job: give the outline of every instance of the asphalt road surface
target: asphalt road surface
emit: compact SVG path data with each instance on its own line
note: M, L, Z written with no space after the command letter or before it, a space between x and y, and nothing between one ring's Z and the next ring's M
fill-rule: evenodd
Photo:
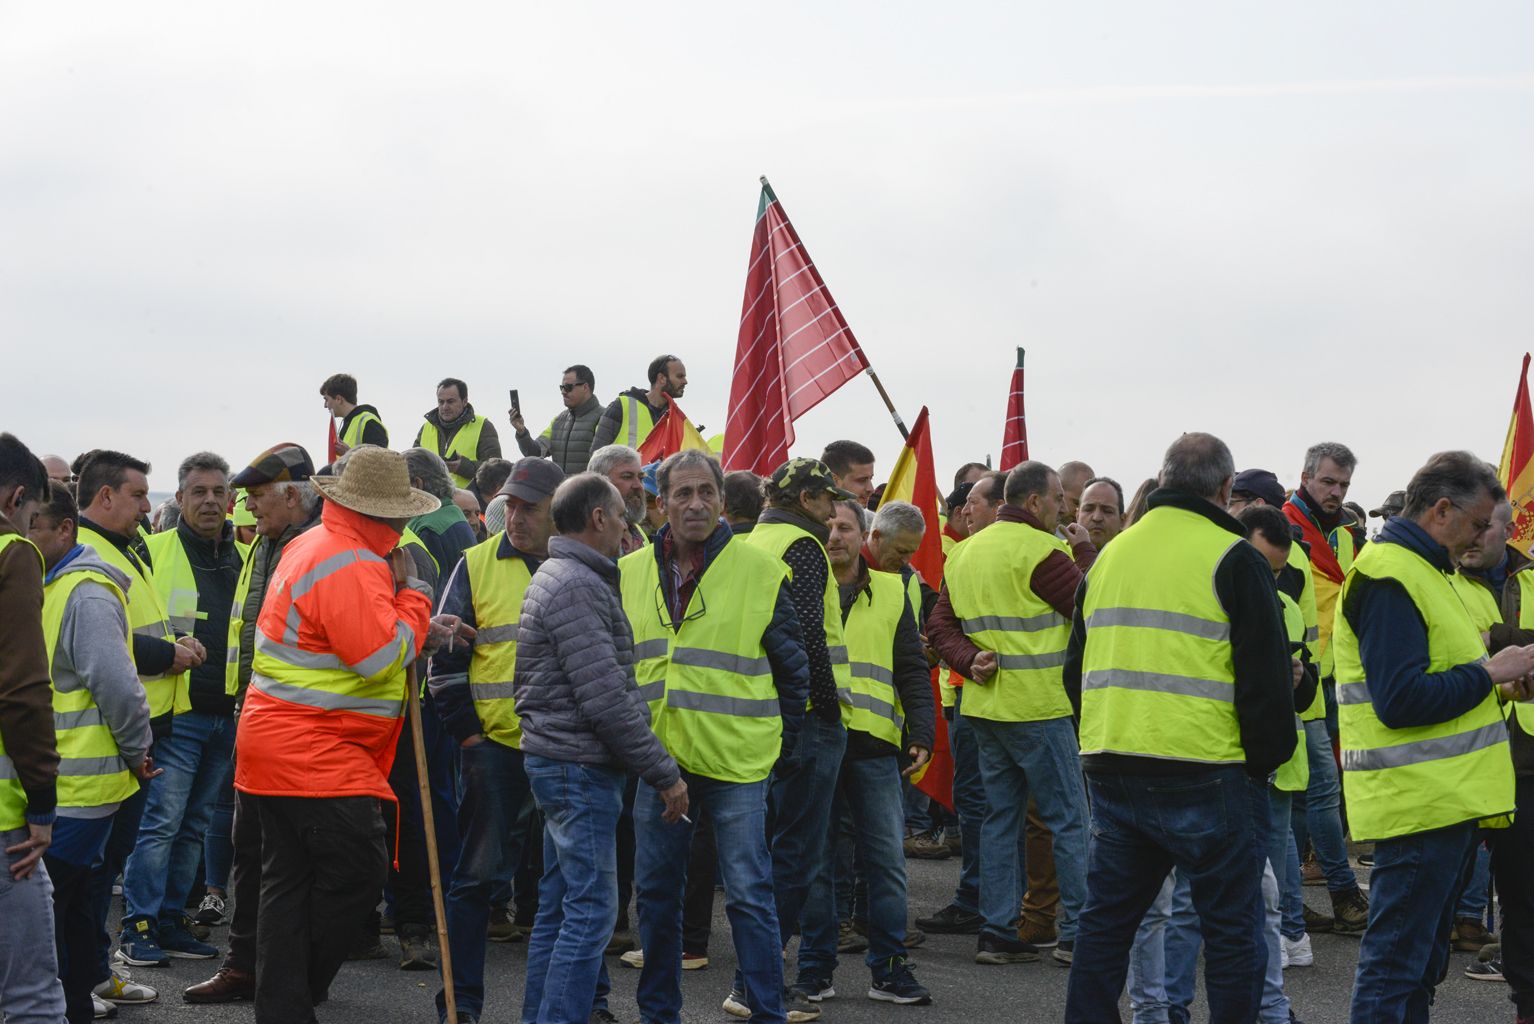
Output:
M904 1021L914 1024L995 1021L1061 1021L1063 1014L1067 970L1047 959L1035 964L984 966L973 963L973 936L931 936L911 956L917 978L934 994L931 1006L903 1007L866 999L868 976L860 954L844 957L834 980L839 997L824 1003L823 1021L841 1024ZM434 973L401 972L392 959L347 963L332 987L330 1001L316 1010L321 1024L435 1024L433 998L438 983ZM1357 938L1314 935L1315 966L1286 971L1286 984L1298 1018L1308 1024L1345 1023L1358 947ZM180 990L211 975L220 961L175 960L165 969L135 968L134 978L160 989L157 1003L121 1008L118 1024L248 1024L254 1017L249 1003L194 1007L181 1002ZM1461 973L1474 954L1454 953L1448 978L1438 990L1434 1021L1481 1024L1514 1019L1505 985L1469 980ZM720 897L716 902L710 967L684 973L685 1021L732 1021L720 1008L733 972L734 958ZM489 945L485 1023L519 1021L526 946L522 942ZM936 862L908 860L912 917L939 909L951 893L959 866L956 859ZM613 980L612 1011L626 1024L639 1019L634 997L639 972L619 964L615 957L607 959ZM1330 913L1324 888L1305 888L1307 903ZM1193 1020L1207 1020L1201 993ZM209 940L221 946L226 929L217 928ZM386 937L383 944L393 950L393 938Z

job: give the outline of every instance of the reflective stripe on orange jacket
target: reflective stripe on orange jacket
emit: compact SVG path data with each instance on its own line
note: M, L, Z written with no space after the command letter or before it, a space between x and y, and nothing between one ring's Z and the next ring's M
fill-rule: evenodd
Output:
M238 726L235 786L243 792L260 795L322 797L369 795L393 800L388 778L403 717L407 666L419 655L429 624L430 598L411 589L396 593L387 557L400 536L386 524L326 501L320 525L289 543L268 587L258 622L251 683Z

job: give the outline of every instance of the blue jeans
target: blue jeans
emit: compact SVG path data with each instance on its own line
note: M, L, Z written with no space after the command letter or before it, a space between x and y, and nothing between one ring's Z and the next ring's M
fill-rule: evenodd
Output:
M1055 864L1061 894L1057 925L1060 942L1075 939L1078 915L1086 897L1086 805L1074 725L1070 717L1031 722L1002 722L976 718L969 723L976 741L988 806L981 832L981 908L985 931L1015 940L1015 922L1019 915L1023 860L1018 851L1025 834L1023 824L1030 793L1041 817L1053 834Z
M950 745L954 763L953 795L962 841L961 868L959 882L951 902L954 907L968 913L979 913L981 831L987 807L984 785L980 774L978 750L969 721L961 714L963 687L956 689L950 733Z
M111 830L100 861L93 867L90 885L91 893L91 907L94 919L100 926L97 969L97 984L111 977L111 957L113 938L106 929L111 907L113 885L134 849L147 798L147 790L141 787L122 802L113 816ZM151 754L158 754L157 744Z
M1140 921L1129 955L1127 986L1133 1024L1169 1024L1164 943L1165 929L1171 913L1176 874L1169 874L1153 902Z
M766 834L767 781L734 784L683 772L691 806L706 813L713 824L727 915L743 977L744 990L755 1024L782 1024L786 1020L783 1002L783 965ZM641 1018L650 1024L679 1024L681 1011L682 908L693 826L685 822L665 823L661 817L665 805L653 788L641 781L637 789L634 811L636 838L635 892L642 948L646 953L636 995Z
M1485 916L1489 901L1489 892L1491 868L1491 858L1490 851L1486 845L1478 841L1472 859L1472 869L1465 885L1458 898L1454 915L1456 919L1467 919L1482 921Z
M1189 879L1192 904L1197 908L1207 946L1206 986L1212 1022L1249 1021L1258 1014L1267 955L1261 885L1269 832L1266 784L1249 779L1243 766L1227 766L1180 774L1136 775L1100 771L1087 775L1091 798L1091 843L1087 857L1088 895L1080 920L1068 986L1065 1021L1074 1024L1118 1019L1118 997L1124 986L1131 944L1143 915L1156 898L1171 867ZM1175 968L1169 933L1166 953L1168 979Z
M1305 934L1302 913L1303 900L1302 881L1292 831L1292 792L1269 787L1270 821L1269 862L1274 872L1278 891L1280 918L1280 934L1292 940L1297 940Z
M1362 938L1350 1014L1353 1024L1374 1024L1378 1022L1427 1022L1436 984L1445 977L1449 960L1449 937L1455 902L1471 869L1471 859L1478 832L1474 821L1459 825L1376 842L1367 930Z
M1356 875L1348 860L1340 812L1341 784L1326 720L1305 721L1309 782L1306 792L1293 794L1293 830L1298 850L1304 848L1307 838L1315 851L1317 862L1325 875L1328 891L1335 893L1358 887Z
M233 774L234 717L193 711L176 715L172 735L154 744L155 765L165 773L151 780L134 850L128 858L123 877L124 919L146 918L159 922L179 919L203 853L204 842L218 798Z
M205 838L203 855L205 882L207 888L227 892L229 884L234 853L232 839L232 832L234 812L234 795L231 772L228 780L216 799Z
M58 1024L65 1019L66 1007L55 943L54 890L44 863L40 860L26 879L18 881L11 876L10 863L22 855L3 855L4 848L26 841L30 833L25 825L17 829L0 832L0 905L3 909L5 924L0 929L0 976L5 982L0 994L0 1012L7 1024Z
M895 962L904 960L907 910L907 884L901 832L901 782L899 766L894 756L851 759L844 762L837 785L837 821L842 807L849 809L854 823L858 863L866 880L869 947L865 959L876 980L883 980ZM798 951L798 969L801 974L829 980L837 965L838 924L831 865L823 862L815 872L803 913L802 936Z
M520 751L484 738L478 744L461 749L458 822L461 839L460 854L452 876L445 907L457 1009L481 1016L484 1002L484 967L492 890L499 884L509 884L521 860L523 837L533 805ZM442 991L436 995L439 1020L446 1016Z
M544 818L544 873L540 885L539 912L529 941L522 1018L523 1024L586 1024L592 1014L594 997L605 971L603 953L618 916L616 833L627 776L618 768L557 761L527 754L525 768L534 799Z
M771 778L768 799L772 816L771 854L774 897L781 945L785 947L797 928L813 878L830 861L829 835L833 800L847 742L846 731L840 722L827 722L812 712L806 714L792 755L778 763Z

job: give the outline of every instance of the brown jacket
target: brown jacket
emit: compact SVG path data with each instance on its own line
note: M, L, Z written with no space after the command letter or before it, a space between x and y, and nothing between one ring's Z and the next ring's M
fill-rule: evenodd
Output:
M44 816L54 814L59 760L54 733L51 684L42 625L43 585L42 559L31 545L11 542L0 553L0 647L0 737L28 799L27 815ZM6 517L0 514L0 534L19 533Z
M1050 553L1035 569L1030 579L1030 589L1068 620L1073 615L1075 594L1085 573L1095 561L1098 553L1090 541L1083 541L1073 549L1073 558L1057 551ZM926 624L929 643L946 664L966 678L972 678L972 664L980 649L968 639L953 611L945 585ZM997 521L1026 524L1042 531L1043 523L1020 507L1008 504L1001 506Z

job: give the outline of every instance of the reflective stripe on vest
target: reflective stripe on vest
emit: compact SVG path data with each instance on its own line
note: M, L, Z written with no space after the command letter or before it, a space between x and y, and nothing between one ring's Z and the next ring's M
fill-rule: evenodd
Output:
M441 435L436 425L427 420L421 431L420 446L437 453L446 461L456 457L463 457L477 462L477 448L486 418L476 415L456 431L444 449L440 442ZM457 487L466 489L473 480L469 477L450 473Z
M966 635L981 649L996 652L999 669L995 677L985 685L967 685L961 711L967 717L1001 721L1044 721L1069 716L1073 711L1064 690L1062 671L1071 622L1031 590L1029 582L1035 568L1054 552L1070 553L1064 542L1027 524L998 521L955 547L945 567L944 579L953 611Z
M679 627L673 631L660 579L656 548L643 548L619 559L622 602L633 631L636 679L657 735L684 769L700 776L731 782L754 782L766 778L779 754L781 743L781 708L762 638L771 623L787 567L778 557L731 537L713 559L697 585Z
M25 816L28 803L26 794L22 787L14 764L5 751L3 737L0 737L0 833L20 828L26 823ZM0 534L0 553L13 544L20 544L37 556L40 577L46 572L45 561L41 553L26 537L16 533Z
M1234 699L1234 668L1228 618L1214 590L1213 577L1225 554L1244 540L1203 515L1168 506L1154 508L1106 547L1088 574L1084 612L1086 620L1080 736L1082 753L1113 753L1200 763L1244 763ZM973 695L966 691L963 712L967 715ZM981 539L997 528L992 524L980 535Z
M1357 636L1343 611L1359 579L1391 579L1404 588L1427 627L1429 674L1485 659L1480 633L1449 577L1403 545L1380 541L1368 545L1358 557L1344 585L1334 624L1339 734L1344 787L1352 833L1360 842L1387 839L1506 814L1514 808L1514 778L1506 731L1494 687L1475 708L1447 722L1426 726L1391 729L1379 720L1371 703Z
M1284 792L1302 792L1307 789L1309 778L1308 757L1304 724L1301 716L1296 715L1295 720L1297 736L1296 748L1291 758L1277 769L1273 783L1274 788ZM1280 591L1278 595L1283 610L1286 633L1291 645L1305 643L1306 629L1303 613L1299 604L1288 594ZM1296 543L1291 549L1298 548Z
M139 784L122 761L116 740L103 718L90 690L84 687L66 694L54 688L52 698L54 726L60 762L56 796L60 807L97 807L121 802L138 790ZM116 581L106 574L95 570L81 569L65 572L44 586L43 627L50 670L55 679L59 674L53 667L61 652L58 648L70 596L80 586L90 582L106 588L122 605L126 617L128 601ZM122 633L123 657L131 666L132 656L129 633Z
M92 529L82 526L77 533L79 542L92 548L101 559L126 575L130 583L127 595L129 625L134 634L159 638L173 643L176 638L149 566L140 566L123 554L109 539ZM185 672L175 675L139 676L145 688L152 717L159 717L178 709L187 710L190 702L186 696L188 681Z
M349 449L354 449L363 443L363 432L367 424L375 422L382 426L382 421L378 416L369 411L362 411L353 417L338 440L347 445Z
M1327 678L1326 674L1320 673L1321 659L1321 647L1319 639L1318 614L1312 566L1303 546L1298 542L1291 544L1288 556L1288 565L1296 570L1301 581L1301 594L1295 600L1300 611L1303 627L1303 637L1311 662L1317 669L1319 679ZM1325 717L1324 688L1318 684L1316 694L1310 705L1299 714L1302 721L1318 720Z
M851 674L846 642L843 633L839 589L823 544L806 530L788 523L760 523L744 539L745 543L765 551L782 561L790 545L802 538L812 539L817 545L826 559L827 582L825 587L823 619L829 658L839 699L841 723L845 726L850 724L852 707L842 697L851 690Z
M654 428L655 422L647 402L643 403L632 395L625 395L620 398L621 416L617 435L624 438L624 443L629 447L637 450Z
M258 550L264 552L263 545L270 543L266 538L258 536L256 540L245 553L245 559L237 582L231 607L227 637L225 676L225 693L233 697L238 691L238 672L240 657L241 635L244 623L244 607L249 595L255 561Z
M894 642L901 615L908 606L909 598L899 575L870 570L868 591L857 593L844 625L850 660L851 688L847 700L852 709L848 729L866 733L897 747L901 744L904 716L894 678Z
M498 534L464 551L464 567L468 574L477 632L468 672L468 685L484 736L504 746L520 749L521 727L512 695L521 607L531 576L523 559L516 555L503 559L496 557L505 535Z

